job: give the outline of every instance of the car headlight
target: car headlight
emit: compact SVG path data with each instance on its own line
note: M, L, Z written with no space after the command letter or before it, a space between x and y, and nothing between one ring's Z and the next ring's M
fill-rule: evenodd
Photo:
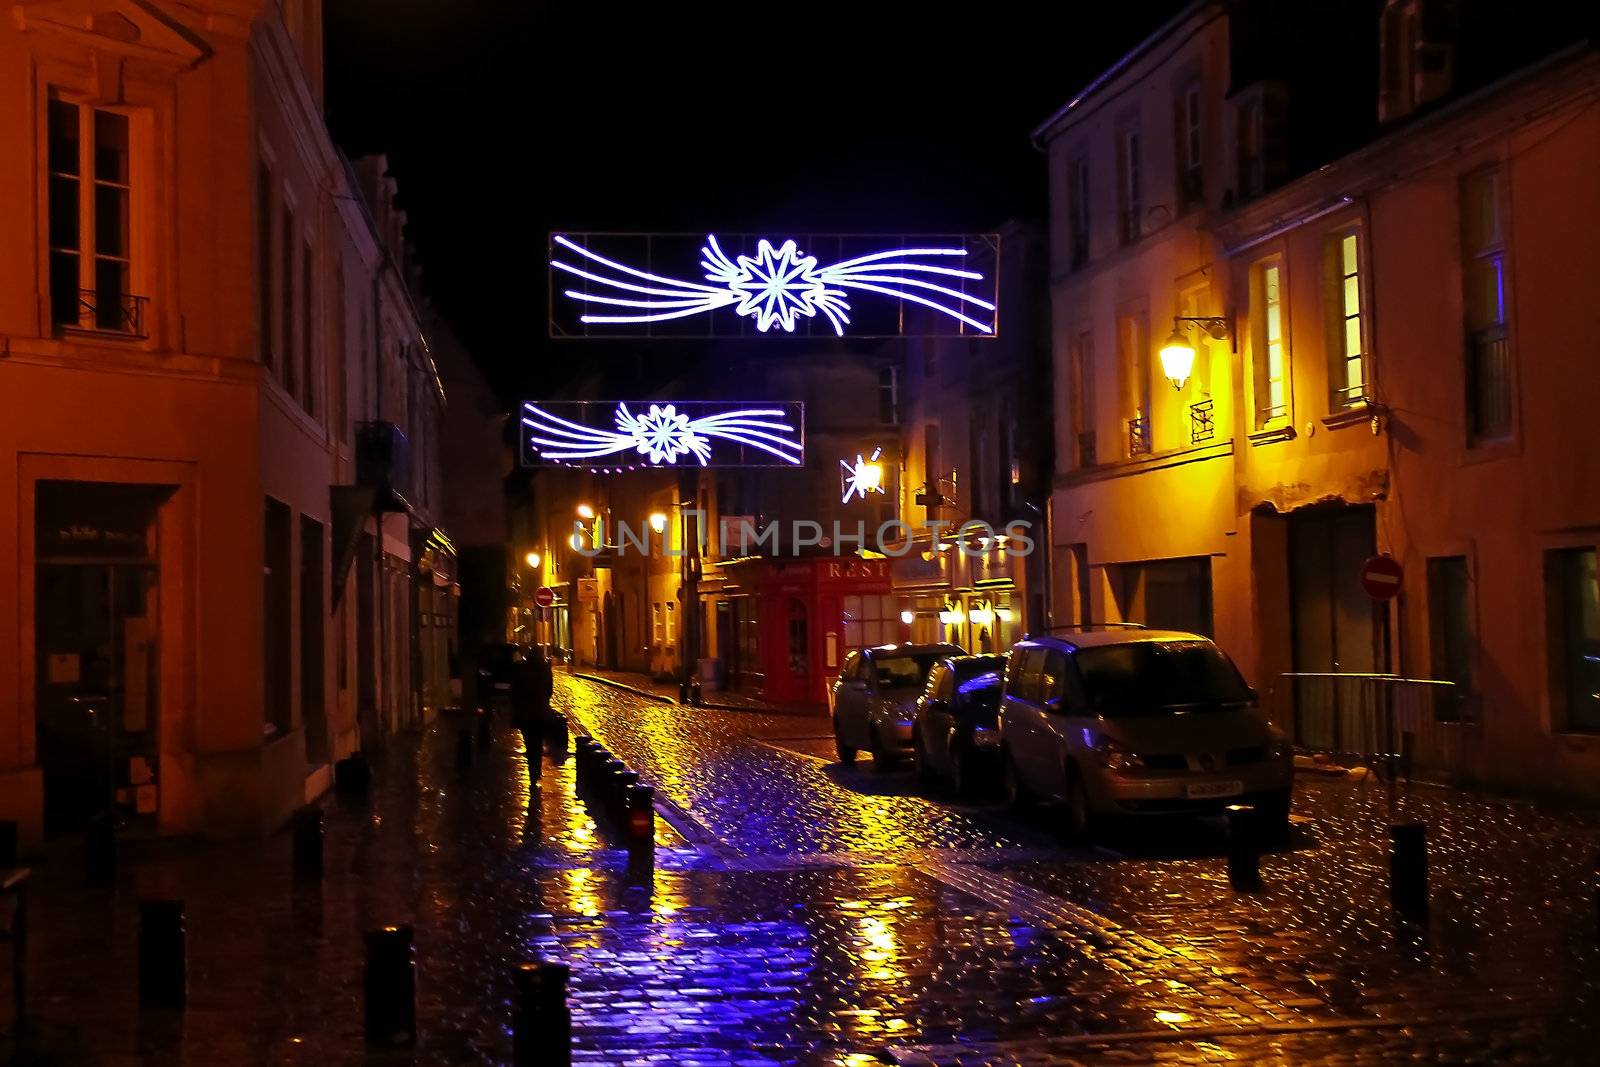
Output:
M1143 768L1143 762L1140 756L1109 738L1102 737L1094 747L1094 751L1098 760L1103 767L1113 771Z

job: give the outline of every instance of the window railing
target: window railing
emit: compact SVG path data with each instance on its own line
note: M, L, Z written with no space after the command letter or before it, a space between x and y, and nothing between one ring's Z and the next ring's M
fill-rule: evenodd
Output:
M1213 410L1214 402L1211 398L1191 404L1190 411L1191 433L1191 442L1197 444L1212 440L1215 435L1214 414Z
M1512 420L1511 375L1508 333L1504 324L1497 324L1489 328L1469 333L1468 341L1469 418L1473 441L1504 437L1510 433Z
M1142 417L1137 417L1128 420L1128 451L1130 456L1136 456L1146 454L1151 451L1151 447L1148 418Z
M1097 465L1096 436L1095 431L1085 431L1077 434L1077 451L1078 465L1083 468Z
M138 339L147 338L145 309L148 302L148 297L85 288L77 293L76 317L58 318L57 325L69 328L119 334Z

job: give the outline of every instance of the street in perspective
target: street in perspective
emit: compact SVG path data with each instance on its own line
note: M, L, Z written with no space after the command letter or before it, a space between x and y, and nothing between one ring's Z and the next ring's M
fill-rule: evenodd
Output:
M1600 473L1588 431L1600 394L1589 235L1600 231L1600 62L1592 17L1546 0L1140 0L1095 14L1002 4L930 26L892 9L634 11L494 0L17 0L0 31L0 500L0 819L0 1061L39 1065L300 1064L1048 1067L1107 1064L1595 1064L1600 1050Z

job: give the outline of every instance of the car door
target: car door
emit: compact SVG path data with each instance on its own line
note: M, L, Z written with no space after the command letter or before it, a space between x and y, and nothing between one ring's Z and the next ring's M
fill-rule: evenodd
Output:
M940 771L947 770L950 764L948 745L948 740L953 723L951 702L953 698L955 675L943 662L936 665L929 682L927 728L924 740L925 749L930 757L932 766Z
M1082 724L1069 700L1068 673L1071 665L1065 653L1056 649L1045 649L1038 677L1039 743L1036 747L1038 758L1039 789L1043 794L1054 797L1066 797L1065 769L1076 749L1073 740L1081 730Z
M857 651L852 651L847 656L842 667L835 694L835 704L834 708L836 731L841 741L852 747L863 747L864 734L865 696L861 682L863 655Z
M1034 789L1031 754L1037 743L1039 725L1033 700L1033 687L1037 677L1037 667L1042 660L1042 650L1036 646L1025 645L1014 648L1006 676L1002 701L1002 741L1026 788Z

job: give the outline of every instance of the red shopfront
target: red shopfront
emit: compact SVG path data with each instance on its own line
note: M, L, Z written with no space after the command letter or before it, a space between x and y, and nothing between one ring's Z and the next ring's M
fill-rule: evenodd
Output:
M740 667L729 666L730 685L737 678L763 698L779 704L823 706L846 653L854 648L909 640L910 627L902 621L893 593L889 560L830 556L811 559L750 559L722 565L728 584L718 592L717 618L727 614L752 621L755 640L719 638L719 653L725 661L738 660Z

